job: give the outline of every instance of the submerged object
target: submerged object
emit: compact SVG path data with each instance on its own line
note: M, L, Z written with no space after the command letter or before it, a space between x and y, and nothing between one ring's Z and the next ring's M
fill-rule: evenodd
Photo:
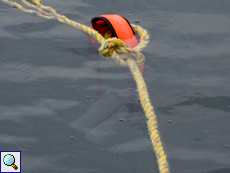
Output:
M112 114L116 112L121 105L122 104L121 97L120 97L118 92L116 91L106 91L106 92L102 94L100 98L93 106L88 109L86 113L70 124L70 128L75 129L82 135L84 135L90 131L102 122L109 118Z
M107 118L107 119L99 124L94 128L90 131L84 135L84 137L87 141L91 142L100 146L105 146L107 145L115 139L113 138L119 135L121 131L124 131L124 128L118 120L120 117L125 119L128 113L128 108L122 105L117 109L117 111L109 115L111 116ZM107 109L111 109L109 108L104 108Z

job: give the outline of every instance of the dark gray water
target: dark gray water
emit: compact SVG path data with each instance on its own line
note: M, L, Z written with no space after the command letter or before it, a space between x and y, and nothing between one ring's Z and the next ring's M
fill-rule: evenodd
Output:
M122 68L112 61L101 58L97 50L100 46L91 44L87 35L72 27L53 20L46 20L33 15L24 13L4 3L0 2L0 143L0 150L5 151L22 150L22 172L29 173L54 172L58 173L71 172L84 173L95 172L102 173L133 172L140 173L158 172L155 155L150 143L142 109L138 101L135 84L128 69ZM132 23L139 21L138 25L148 30L151 40L143 52L146 58L144 76L152 102L155 108L165 149L172 173L230 173L230 97L230 2L226 0L217 1L213 0L161 0L127 0L123 1L113 0L104 1L100 0L71 0L67 2L58 0L53 1L43 0L43 5L49 5L71 19L88 26L90 19L102 14L111 13L122 15ZM90 125L79 129L79 121L88 120ZM106 115L99 112L106 109ZM93 120L91 112L95 112ZM100 105L98 110L94 105Z

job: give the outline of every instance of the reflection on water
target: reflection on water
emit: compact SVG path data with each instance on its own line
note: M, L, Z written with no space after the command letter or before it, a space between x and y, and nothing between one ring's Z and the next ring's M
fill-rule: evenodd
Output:
M122 172L157 172L157 162L150 143L142 109L139 103L135 84L129 71L113 62L102 59L98 53L99 45L94 45L84 33L69 26L53 20L47 20L23 13L0 2L0 98L0 150L22 150L22 162L23 172L109 172L113 173ZM87 25L92 18L105 13L114 13L123 15L132 23L138 20L143 28L147 29L151 36L151 42L143 51L146 58L144 77L146 81L151 100L154 106L158 117L160 130L172 173L226 173L230 171L230 149L224 146L230 145L229 121L230 99L229 93L230 55L229 32L230 2L226 0L221 1L173 0L154 1L127 0L123 1L113 0L104 2L93 0L71 1L64 1L42 2L53 7L59 12L74 20Z

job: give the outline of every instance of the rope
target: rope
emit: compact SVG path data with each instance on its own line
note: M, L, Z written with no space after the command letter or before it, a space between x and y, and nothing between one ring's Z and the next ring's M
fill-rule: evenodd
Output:
M12 6L17 8L23 12L35 14L40 17L48 19L54 19L60 22L68 24L72 26L81 30L91 36L101 44L99 51L102 56L109 59L112 59L116 62L121 65L129 68L136 82L141 104L146 116L147 124L151 141L157 158L158 166L160 173L170 173L167 161L167 157L164 150L161 140L157 123L157 118L154 112L153 106L151 104L148 93L146 84L138 67L144 64L145 58L141 51L145 47L146 47L149 41L149 36L146 30L137 25L131 24L132 28L140 37L140 43L136 47L132 48L125 43L121 40L115 37L110 38L111 33L106 33L104 37L95 30L91 28L76 22L67 18L66 16L58 14L53 8L41 4L40 0L22 0L23 3L30 7L37 9L38 10L32 10L26 9L19 4L19 3L7 0L0 0Z

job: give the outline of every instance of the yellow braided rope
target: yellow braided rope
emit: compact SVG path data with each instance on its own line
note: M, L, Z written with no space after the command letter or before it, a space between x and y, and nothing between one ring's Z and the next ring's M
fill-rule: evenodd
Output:
M71 20L66 17L66 16L58 14L55 10L48 6L45 6L41 4L40 0L29 0L30 2L26 0L22 0L27 6L32 7L39 11L24 9L19 3L6 0L0 0L11 5L19 9L24 12L33 13L41 17L48 19L55 19L61 22L66 23L79 29L91 36L95 38L101 45L99 51L102 56L107 58L111 58L116 61L120 65L129 67L134 78L136 82L141 104L146 116L149 133L152 144L157 158L159 170L160 173L170 173L167 161L167 157L164 151L160 136L159 131L157 124L157 119L150 101L146 85L138 66L140 66L144 63L145 57L140 51L145 47L146 47L149 41L149 36L146 30L145 30L139 26L131 24L133 29L140 37L140 42L135 48L131 48L125 43L121 40L116 38L110 38L110 33L107 33L104 37L92 28L86 26ZM118 54L116 53L124 53L122 54ZM134 62L133 57L135 60Z

